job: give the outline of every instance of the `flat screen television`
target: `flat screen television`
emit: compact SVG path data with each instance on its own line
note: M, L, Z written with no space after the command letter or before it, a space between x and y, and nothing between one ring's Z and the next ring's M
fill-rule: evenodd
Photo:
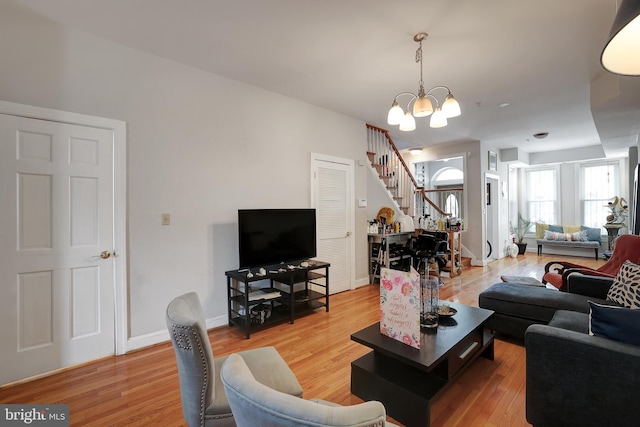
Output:
M303 208L299 209L238 209L239 257L240 268L247 268L271 265L309 259L316 256L316 209Z

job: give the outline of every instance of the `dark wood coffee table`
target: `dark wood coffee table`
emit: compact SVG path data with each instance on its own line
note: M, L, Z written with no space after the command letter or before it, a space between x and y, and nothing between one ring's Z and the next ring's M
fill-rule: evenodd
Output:
M455 316L448 318L441 318L437 330L428 331L424 330L421 334L421 350L416 349L384 335L380 333L380 324L376 323L351 335L351 339L374 350L351 363L351 392L364 400L377 400L382 402L390 416L408 426L428 427L430 422L430 403L445 387L459 376L480 355L491 360L494 358L493 331L485 330L484 325L494 311L452 303L448 303L458 311Z

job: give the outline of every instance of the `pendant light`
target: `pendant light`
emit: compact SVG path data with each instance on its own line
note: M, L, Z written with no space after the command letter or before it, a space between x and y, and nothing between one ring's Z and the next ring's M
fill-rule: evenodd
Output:
M447 119L460 116L461 112L460 106L448 87L444 86L436 86L425 92L423 77L422 41L427 38L428 33L417 33L413 39L420 44L416 52L415 61L420 64L420 74L419 87L417 95L410 92L401 92L395 96L391 107L388 113L387 123L391 125L399 125L400 131L410 131L415 130L416 126L415 117L425 117L431 115L430 124L431 128L437 128L447 126ZM411 97L405 110L398 104L398 98L407 95ZM438 90L446 90L446 95L441 105L434 93ZM412 101L414 106L410 109Z
M608 71L615 74L632 76L636 76L640 75L640 0L622 0L612 26L610 33L609 39L602 52L600 60L603 67Z

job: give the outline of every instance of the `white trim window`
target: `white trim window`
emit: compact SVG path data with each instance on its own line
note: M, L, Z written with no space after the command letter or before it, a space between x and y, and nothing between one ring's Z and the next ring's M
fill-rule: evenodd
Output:
M581 223L586 226L590 227L599 228L606 222L606 217L610 213L607 204L614 196L619 195L619 164L616 162L607 162L605 163L596 163L582 164L580 167L580 201Z
M543 168L529 169L525 171L525 188L524 197L526 217L533 222L540 222L548 224L558 224L559 215L558 210L558 170L556 166L549 168Z

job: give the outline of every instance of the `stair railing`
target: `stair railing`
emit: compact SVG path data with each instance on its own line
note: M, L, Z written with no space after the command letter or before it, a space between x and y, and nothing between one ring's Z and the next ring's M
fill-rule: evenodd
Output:
M427 192L432 192L440 190L426 190L418 184L398 150L387 130L367 124L367 139L369 160L397 204L398 209L415 218L428 215L434 218L444 217L453 215L446 212L436 203L427 196ZM462 200L461 194L457 194L458 200ZM448 190L449 191L463 191L460 189Z

